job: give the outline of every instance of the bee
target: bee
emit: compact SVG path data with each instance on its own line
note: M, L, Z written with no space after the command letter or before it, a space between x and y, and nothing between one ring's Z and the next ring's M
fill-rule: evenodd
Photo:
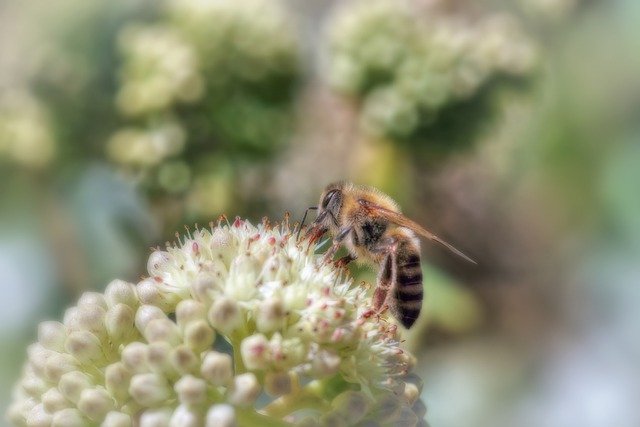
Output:
M332 260L338 248L345 245L349 254L335 262L341 266L357 259L379 266L376 286L373 297L373 313L380 313L388 308L392 314L404 327L409 328L413 325L420 313L423 299L423 279L421 267L420 236L442 245L453 253L474 264L472 259L445 241L402 214L398 205L392 198L373 187L355 185L349 182L344 181L328 185L321 195L318 206L309 208L303 218L303 224L309 209L317 209L317 217L305 234L311 241L315 241L327 232L333 237L333 243L325 255L325 260Z

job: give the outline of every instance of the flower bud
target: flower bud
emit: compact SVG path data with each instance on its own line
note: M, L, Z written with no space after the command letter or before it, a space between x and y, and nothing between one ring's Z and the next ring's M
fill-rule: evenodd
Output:
M135 289L133 284L120 280L114 280L107 285L105 292L105 299L109 307L115 306L118 304L124 304L135 309L138 305L139 301L135 292Z
M416 415L410 408L406 407L402 407L399 413L394 421L396 423L393 425L400 427L415 427L418 423L418 419Z
M265 336L261 334L255 334L244 339L241 344L241 354L243 362L248 369L265 369L267 366L270 358L269 343Z
M65 343L65 349L75 358L82 363L93 363L104 360L104 355L102 349L102 342L93 334L86 330L78 330L70 333Z
M198 354L211 347L214 341L215 337L214 331L204 319L190 322L185 328L184 333L184 343Z
M59 352L64 350L64 345L66 338L66 331L64 326L62 323L54 321L46 321L40 323L38 327L38 341L45 348Z
M206 312L204 304L198 301L192 300L191 299L182 301L177 305L176 310L176 321L182 330L192 321L202 320L206 318Z
M402 406L400 399L393 394L389 393L376 401L376 407L376 412L375 410L376 418L381 422L388 422L395 419L398 415Z
M256 325L258 330L262 332L271 332L283 327L285 316L285 310L282 301L278 298L272 297L259 303L256 315Z
M267 394L274 397L278 397L286 394L291 393L293 383L292 378L293 374L289 372L267 372L265 376L265 390Z
M153 278L145 278L136 285L136 293L141 303L143 304L155 306L160 308L164 311L170 311L173 302L178 299L175 294L170 294L164 291L158 282Z
M172 410L168 408L163 408L161 409L152 409L144 411L140 418L140 422L139 427L169 427L170 419L171 421Z
M88 331L93 333L98 336L103 336L106 330L105 325L105 318L106 310L99 305L93 304L86 304L81 306L71 308L66 311L64 323L71 331Z
M229 396L229 402L235 405L246 406L253 404L260 393L260 386L254 374L252 373L244 373L246 374L237 375L234 379Z
M90 424L88 420L82 416L81 412L74 408L67 408L54 413L51 427L84 427Z
M158 319L168 319L163 311L159 308L155 306L151 305L142 305L137 309L135 317L135 325L138 330L143 334L146 327L151 320Z
M206 383L203 379L197 378L191 375L186 375L176 382L174 389L181 403L188 405L195 405L204 402L206 395Z
M181 374L195 373L199 364L199 360L193 352L187 347L183 345L180 345L173 350L170 356L170 361L172 366L175 370Z
M63 409L70 407L70 403L62 394L57 388L51 388L42 395L42 402L44 407L47 412L51 414Z
M233 376L233 367L232 360L230 355L212 351L208 351L204 357L201 366L201 375L215 386L226 386Z
M146 372L148 371L147 358L147 345L140 342L132 342L123 349L121 355L121 359L125 367L132 372L139 373Z
M145 338L149 343L158 342L166 342L172 345L176 345L182 341L181 338L180 332L176 324L167 318L162 319L155 319L150 321L145 328L143 334Z
M206 272L201 272L197 277L195 281L192 285L192 293L195 298L200 301L208 303L212 301L212 295L214 294L215 290L219 288L218 283L214 275Z
M171 255L167 251L154 250L151 254L148 259L147 266L147 270L150 276L160 276L164 273L164 269L165 265L169 263L172 259Z
M420 392L418 388L415 384L411 383L406 383L404 389L403 395L402 396L404 401L409 405L413 405L414 402L419 398L420 394Z
M132 417L124 413L115 411L110 411L106 416L104 420L101 425L101 427L132 427L133 423L131 418Z
M114 398L120 402L126 401L128 397L128 390L131 378L133 374L128 370L122 362L117 362L107 366L105 373L105 387Z
M27 426L32 427L47 427L51 425L52 420L52 416L47 412L42 404L38 404L31 409L28 413L26 417L26 422Z
M134 317L135 315L133 310L130 306L120 303L118 303L110 308L107 312L105 318L106 329L113 342L118 343L122 342L132 334L134 325Z
M158 374L150 373L145 374L139 374L132 377L129 388L129 392L134 399L141 405L148 407L156 406L166 401L171 395L170 389L166 379Z
M226 334L232 332L235 328L241 324L242 320L240 309L235 301L227 297L221 296L213 302L208 313L208 320L214 328Z
M95 305L99 306L106 311L108 307L105 297L101 294L97 292L84 292L80 297L77 304L79 306L91 305Z
M48 357L45 366L45 376L50 382L57 383L60 379L60 377L66 373L79 369L75 359L71 355L64 353L55 353Z
M107 391L101 388L94 388L90 389L86 389L82 391L78 404L78 409L86 415L90 419L94 421L102 421L108 412L114 408L114 402L111 396L107 392Z
M427 410L426 406L422 400L421 399L417 399L412 406L412 411L416 414L417 418L421 420L425 417Z
M90 378L85 374L79 371L72 371L61 376L58 388L64 397L72 402L77 403L83 390L94 386Z
M210 407L207 413L206 420L206 427L236 427L236 422L235 411L232 405L224 404L217 404Z
M167 342L160 341L148 345L147 353L149 367L156 372L162 372L166 374L171 374L175 371L171 364L170 358L173 347Z
M180 404L174 411L169 423L169 427L198 427L202 425L202 421L199 413L193 410L191 410L189 406L184 404Z
M38 377L32 373L27 375L26 375L22 383L22 388L29 396L36 397L40 396L43 393L49 388L48 384L42 379Z

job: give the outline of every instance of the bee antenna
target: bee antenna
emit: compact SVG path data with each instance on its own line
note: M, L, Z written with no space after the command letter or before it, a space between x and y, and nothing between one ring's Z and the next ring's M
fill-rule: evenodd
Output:
M299 226L296 238L296 241L300 240L299 239L300 233L305 222L309 211L312 210L316 210L319 208L316 206L311 206L306 209L301 222Z

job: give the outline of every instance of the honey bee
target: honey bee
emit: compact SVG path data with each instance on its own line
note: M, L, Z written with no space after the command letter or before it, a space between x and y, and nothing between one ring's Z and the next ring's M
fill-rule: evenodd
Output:
M314 242L327 232L333 237L333 243L325 255L325 260L331 260L340 246L345 245L349 254L336 262L341 266L357 259L379 266L376 286L373 297L373 313L380 313L388 308L396 319L408 329L412 326L420 314L423 297L423 281L420 258L420 243L418 235L440 244L455 254L470 262L476 264L471 258L437 236L402 214L397 203L387 195L375 188L357 185L344 181L328 185L322 193L318 206L309 208L318 210L317 217L305 234Z

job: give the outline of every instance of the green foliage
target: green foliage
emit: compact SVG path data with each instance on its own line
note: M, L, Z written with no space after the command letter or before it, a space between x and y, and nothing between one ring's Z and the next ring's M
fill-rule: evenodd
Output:
M524 79L530 75L537 61L537 52L533 43L522 31L517 21L507 15L489 15L478 20L434 11L420 12L408 2L384 0L350 2L341 9L332 23L329 34L329 79L337 91L356 97L361 103L361 122L368 133L401 141L420 142L454 136L456 132L463 132L464 138L454 138L454 142L464 139L467 145L476 129L474 122L484 121L490 108L486 98L495 90L494 82L503 82L513 79Z

